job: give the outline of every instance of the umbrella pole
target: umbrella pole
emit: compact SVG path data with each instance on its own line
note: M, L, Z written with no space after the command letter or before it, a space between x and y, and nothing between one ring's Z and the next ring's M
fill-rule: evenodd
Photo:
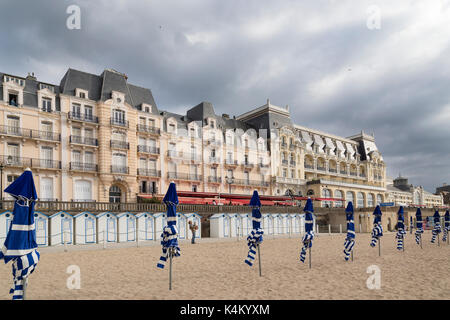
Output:
M351 260L354 261L353 253L353 249L351 252Z
M258 254L259 270L259 274L261 278L262 275L261 266L260 251L260 246L258 242L257 247Z
M28 278L27 276L24 280L23 278L23 300L26 300L26 293Z
M379 252L379 256L381 256L381 237L378 242Z
M169 290L172 290L172 248L169 248L169 257L170 261L169 276Z
M402 236L403 240L402 238L403 242L402 240L403 244L403 247L402 245L403 251L404 253L405 249L405 239L403 235Z
M309 267L311 270L311 246L309 246Z
M422 239L420 235L420 245L421 249L423 249L422 244Z
M437 234L438 246L440 246L440 244L439 233Z

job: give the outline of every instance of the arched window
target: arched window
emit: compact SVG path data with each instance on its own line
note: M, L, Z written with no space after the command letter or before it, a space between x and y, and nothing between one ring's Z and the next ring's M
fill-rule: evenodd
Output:
M382 198L381 194L377 194L377 205L381 204L382 202Z
M322 197L327 199L332 197L330 189L323 189L322 192ZM323 200L322 203L322 207L330 207L332 206L332 202L329 200Z
M370 192L367 196L367 206L370 207L374 207L374 195L371 193Z
M334 197L337 198L338 198L342 199L343 197L343 192L340 190L336 190L335 193ZM335 204L336 207L341 207L343 206L343 202L341 201L336 201Z
M115 202L113 203L120 202L121 202L121 190L119 186L115 185L114 185L110 187L109 192L109 202Z
M362 192L358 192L357 195L357 207L360 208L364 207L364 194Z
M307 195L314 195L314 190L310 189L307 191Z
M349 191L346 194L346 205L350 202L352 202L354 205L354 197L353 192Z

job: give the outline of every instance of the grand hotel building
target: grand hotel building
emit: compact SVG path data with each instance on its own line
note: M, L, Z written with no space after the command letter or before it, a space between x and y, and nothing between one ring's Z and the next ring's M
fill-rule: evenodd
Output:
M40 200L64 201L133 202L139 197L164 193L170 181L177 181L177 190L250 194L254 188L264 195L285 195L289 190L292 194L331 198L339 198L354 202L357 207L373 206L386 198L386 168L373 136L361 133L345 138L308 128L292 123L288 106L279 108L268 101L264 105L238 116L216 115L211 103L203 102L191 108L183 115L160 110L154 100L151 90L130 84L126 75L110 69L99 75L68 69L59 85L39 82L33 74L23 77L0 73L0 160L4 186L10 183L28 166L33 170ZM343 204L323 201L322 206Z

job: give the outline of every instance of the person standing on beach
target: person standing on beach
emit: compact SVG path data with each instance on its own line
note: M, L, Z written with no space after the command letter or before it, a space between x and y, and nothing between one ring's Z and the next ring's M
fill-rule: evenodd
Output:
M196 223L192 223L192 221L187 222L189 223L189 229L191 230L192 234L192 238L191 243L194 244L195 244L195 234L197 229L198 231L198 225L197 227Z

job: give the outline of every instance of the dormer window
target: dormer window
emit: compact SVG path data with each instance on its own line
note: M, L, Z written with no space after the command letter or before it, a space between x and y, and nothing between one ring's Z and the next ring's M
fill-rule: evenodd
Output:
M78 88L74 91L76 91L75 94L78 98L85 99L89 98L88 97L88 91L86 90L81 89Z
M23 87L25 85L25 81L22 79L9 76L4 76L4 81L7 82L13 82Z
M40 90L47 89L52 92L54 92L54 87L50 85L42 83L40 83Z
M211 120L210 123L211 128L215 128L215 121L213 120Z
M47 112L52 112L52 99L46 98L42 98L42 111Z
M141 107L141 111L143 111L147 113L151 113L151 107L152 109L151 105L144 103L142 103L140 107Z
M8 104L12 106L18 106L18 94L17 94L14 92L8 94Z
M168 132L171 133L175 133L175 124L169 124L168 127Z

